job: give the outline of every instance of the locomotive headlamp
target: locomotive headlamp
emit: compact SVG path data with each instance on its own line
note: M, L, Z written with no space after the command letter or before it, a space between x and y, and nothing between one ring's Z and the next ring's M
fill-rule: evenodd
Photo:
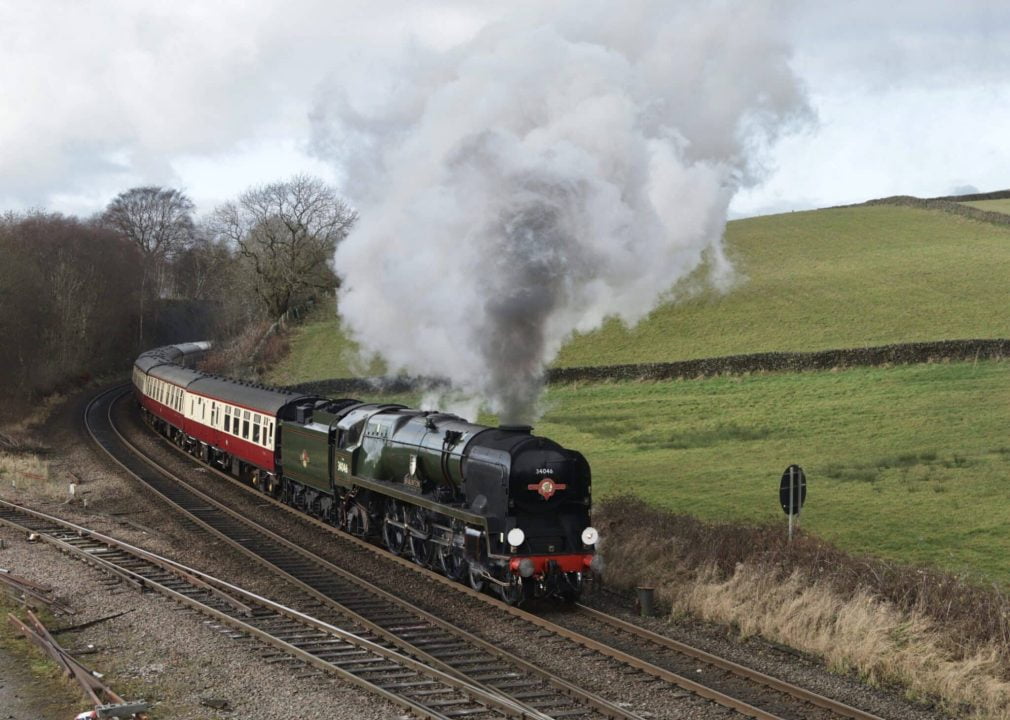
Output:
M525 539L525 534L523 530L519 528L514 528L508 532L507 539L510 546L517 547L523 543Z
M593 527L590 526L584 529L581 535L582 542L586 545L593 545L598 541L599 537L598 531Z

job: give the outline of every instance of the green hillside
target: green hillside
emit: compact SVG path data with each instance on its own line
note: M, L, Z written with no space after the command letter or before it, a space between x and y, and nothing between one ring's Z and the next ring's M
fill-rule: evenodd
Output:
M934 210L878 205L799 212L729 222L725 241L738 272L737 285L725 295L709 291L695 297L662 306L632 330L610 321L602 330L573 339L561 352L557 367L669 361L767 351L801 351L941 339L1010 337L1010 228L991 225ZM331 315L319 314L292 339L292 354L267 379L278 383L366 374L377 369L359 360L354 343L348 343Z
M315 380L380 375L385 372L381 361L366 361L361 358L357 344L347 338L343 332L333 304L316 308L308 318L290 334L290 352L265 375L265 382L276 385L288 385Z
M1010 363L990 362L851 369L839 372L783 374L677 382L601 384L552 388L547 399L550 408L536 430L584 452L593 464L596 498L628 491L664 507L709 519L786 520L778 504L777 487L782 471L793 462L805 467L810 481L808 504L802 518L803 526L849 550L970 572L1010 584L1010 532L1010 437Z
M675 305L664 305L631 331L612 321L601 331L575 339L562 350L557 366L667 361L766 351L801 351L956 338L993 338L1010 336L1010 230L937 211L887 206L865 206L776 215L730 222L725 240L741 277L735 289L723 296L712 292Z

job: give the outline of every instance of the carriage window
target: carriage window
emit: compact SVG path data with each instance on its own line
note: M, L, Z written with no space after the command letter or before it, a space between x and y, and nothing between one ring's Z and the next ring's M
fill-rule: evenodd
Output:
M231 419L230 414L230 408L225 406L224 425L224 431L231 433L230 424Z
M250 426L249 420L243 420L242 427L242 437L248 440L249 434L249 424Z
M260 425L255 423L254 423L252 427L252 441L258 445L260 441Z
M269 424L269 431L268 444L272 443L273 441L273 437L274 429L273 422L272 422L270 423Z

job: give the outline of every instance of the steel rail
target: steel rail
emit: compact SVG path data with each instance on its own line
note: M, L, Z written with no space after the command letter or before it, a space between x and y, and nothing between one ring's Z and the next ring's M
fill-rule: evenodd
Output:
M236 549L284 577L317 600L393 645L431 665L509 699L526 710L531 718L586 717L595 713L618 720L641 720L638 715L508 652L421 609L310 552L236 512L160 466L121 434L111 418L111 402L105 420L116 441L167 481L192 496L188 510L176 492L169 492L151 477L128 465L107 442L97 436L102 433L89 418L94 407L90 404L85 412L87 428L93 439L115 462L192 521ZM221 529L221 517L242 528L242 537L237 538ZM308 569L296 567L293 558L300 558L311 565ZM275 547L263 549L256 537L268 539ZM332 585L335 578L345 585L335 591ZM559 707L558 696L567 699L567 706ZM397 629L409 631L413 637L404 637ZM354 591L363 597L350 597L348 586ZM400 614L389 617L390 606ZM418 628L419 622L430 629L426 631Z
M462 714L526 719L532 716L503 697L359 636L184 565L116 539L53 516L0 500L0 524L38 535L43 541L97 569L132 577L138 587L156 591L235 630L259 640L321 670L325 670L386 699L423 718L449 720ZM274 625L285 630L284 635L291 635L294 628L311 631L311 636L288 640L263 627ZM444 712L436 708L452 703L458 709ZM422 697L411 697L411 688ZM386 688L382 681L394 681Z
M803 688L729 660L652 631L635 624L581 604L576 604L578 612L592 619L609 625L621 631L632 635L637 638L690 657L720 669L746 678L776 690L793 696L800 700L822 708L842 717L847 717L853 720L884 720L878 716Z
M625 656L631 661L626 663L649 674L675 684L693 693L691 686L699 686L716 697L702 696L752 717L766 719L775 717L757 708L743 709L735 707L731 698L689 679L583 635L448 578L438 572L421 566L409 559L397 556L362 539L289 506L225 473L201 463L200 465L240 489L302 520L327 531L348 543L482 602L496 607L519 620L530 623L619 661L625 662ZM664 639L657 642L670 649L707 663L757 684L838 715L856 720L884 720L878 716L765 674L657 634L650 633ZM632 624L594 610L593 618L606 622L600 616L614 620L610 624L620 628L622 623L638 628ZM168 447L195 462L192 456L163 437L157 435ZM579 605L579 611L590 610L585 605ZM643 639L653 640L645 635L640 635Z

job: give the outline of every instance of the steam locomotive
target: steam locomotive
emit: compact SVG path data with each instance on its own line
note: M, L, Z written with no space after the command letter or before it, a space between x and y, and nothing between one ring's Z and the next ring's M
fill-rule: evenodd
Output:
M228 472L288 504L359 536L382 542L388 550L514 603L537 597L556 596L572 602L579 597L585 575L598 567L595 549L599 533L590 525L591 473L584 456L534 434L529 426L484 427L447 413L421 411L394 404L373 404L351 399L335 400L251 384L204 373L194 367L209 347L209 343L187 343L159 348L140 354L133 367L133 390L147 420L155 429L204 462Z

